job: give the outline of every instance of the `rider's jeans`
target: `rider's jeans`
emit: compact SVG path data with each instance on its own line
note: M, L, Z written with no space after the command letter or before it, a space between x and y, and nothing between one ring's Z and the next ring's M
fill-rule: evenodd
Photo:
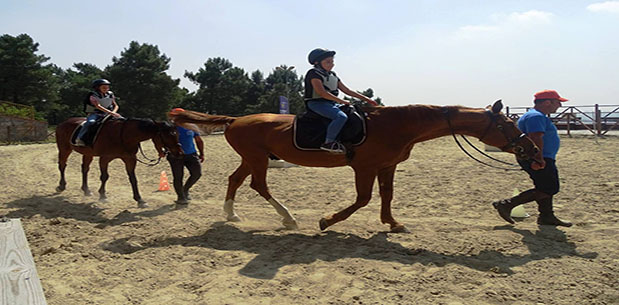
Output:
M82 139L82 138L85 134L90 126L95 123L98 119L103 117L103 115L96 113L92 113L87 116L86 123L84 124L77 137L78 139Z
M332 101L324 99L318 100L312 100L307 102L307 106L313 111L324 117L328 118L332 120L328 126L327 131L325 142L326 143L334 142L346 122L348 117L343 111L339 109L340 105Z

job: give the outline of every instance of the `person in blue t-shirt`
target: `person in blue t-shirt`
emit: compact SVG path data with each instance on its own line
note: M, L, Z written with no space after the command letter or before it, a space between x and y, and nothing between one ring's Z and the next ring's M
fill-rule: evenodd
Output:
M198 181L201 176L201 163L204 162L204 144L199 133L175 124L179 137L179 143L181 144L184 155L176 158L171 155L166 156L169 162L172 170L173 180L173 184L177 197L176 204L187 205L189 200L191 200L189 193L190 188ZM186 182L183 185L184 166L189 170L190 175ZM172 111L185 111L180 108L176 108Z
M557 168L555 164L556 156L560 146L560 140L555 126L547 116L554 112L568 99L562 98L555 90L545 90L535 93L534 108L525 113L517 122L518 128L528 136L540 149L537 157L544 157L541 163L528 160L517 160L521 167L528 173L534 184L534 188L523 192L512 198L493 202L493 205L497 210L502 218L513 224L514 222L511 217L511 210L517 206L535 200L538 205L539 216L536 223L543 225L564 226L569 227L573 225L569 222L560 220L553 213L553 196L559 192L559 178Z

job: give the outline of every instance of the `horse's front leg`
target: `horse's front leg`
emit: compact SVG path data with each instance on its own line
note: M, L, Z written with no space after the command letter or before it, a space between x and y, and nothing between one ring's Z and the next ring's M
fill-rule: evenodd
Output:
M138 187L137 178L135 174L135 168L137 162L135 156L123 158L128 176L132 187L133 195L134 200L136 200L139 208L144 208L148 207L145 201L140 196Z
M84 154L82 158L82 164L81 168L82 174L82 185L81 189L83 190L85 196L89 196L92 195L92 194L88 187L88 174L90 165L93 159L93 156Z
M389 224L391 228L391 232L409 232L404 225L398 222L393 218L391 210L391 203L393 196L393 188L394 176L396 168L396 165L380 170L378 174L379 190L381 198L381 222Z
M359 170L355 169L355 178L357 197L354 204L343 210L330 216L323 218L319 221L320 230L324 230L328 227L338 222L346 219L360 208L365 206L370 202L373 184L376 177L376 172L373 170Z
M100 196L98 201L104 202L107 200L106 193L106 188L105 190L106 183L109 177L108 170L108 165L111 160L109 157L101 156L99 157L100 175L100 179L101 183L100 187L98 191Z

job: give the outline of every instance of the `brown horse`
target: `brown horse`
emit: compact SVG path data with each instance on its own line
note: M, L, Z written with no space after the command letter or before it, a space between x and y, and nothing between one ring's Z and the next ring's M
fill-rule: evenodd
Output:
M59 153L59 168L61 177L57 191L62 192L66 187L65 175L64 173L69 155L74 150L82 154L82 184L81 188L87 196L91 195L88 185L87 178L90 164L94 156L98 156L101 174L101 184L99 191L101 201L106 201L105 186L108 177L108 163L117 158L123 159L133 192L133 197L138 203L138 207L146 207L145 201L140 197L135 170L137 159L136 154L140 143L151 138L158 152L163 152L163 146L173 155L179 155L183 154L175 127L167 122L156 122L144 119L128 119L112 120L105 122L100 131L97 139L93 147L85 147L73 146L70 141L73 132L77 126L83 122L85 118L71 118L56 127L56 142Z
M230 177L224 207L228 220L235 221L240 220L233 207L236 190L250 173L252 177L250 186L275 207L276 211L284 217L283 224L288 228L297 228L296 221L287 208L274 199L269 192L266 181L266 174L269 153L286 161L300 165L315 167L335 167L349 165L354 169L357 194L355 203L343 210L320 220L319 225L322 230L347 218L370 201L374 181L378 178L380 195L382 200L381 213L381 222L389 224L393 232L405 232L407 228L393 218L391 211L394 175L397 164L409 158L411 150L416 143L455 133L473 136L485 143L515 154L520 158L533 158L538 150L534 143L519 130L512 121L500 112L502 105L498 100L490 110L451 106L445 107L426 105L413 105L398 107L372 107L364 109L368 112L367 125L367 137L365 142L355 148L354 158L349 162L344 155L336 155L326 152L297 150L293 144L292 131L293 115L259 114L238 117L218 116L189 111L171 113L170 118L178 123L188 122L207 126L220 126L228 124L225 133L226 140L242 158L241 164Z

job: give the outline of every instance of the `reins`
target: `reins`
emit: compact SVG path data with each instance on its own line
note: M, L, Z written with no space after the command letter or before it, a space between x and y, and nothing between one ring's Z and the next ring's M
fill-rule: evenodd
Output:
M141 144L142 143L138 142L138 147L141 154L148 162L145 162L141 160L136 156L136 161L137 161L150 167L155 166L159 164L162 158L160 156L157 160L148 158L144 153L142 149ZM125 145L123 138L123 134L125 125L128 120L129 119L124 119L123 123L121 127L120 136L121 144L123 148L126 152L130 152ZM161 137L161 135L159 131L158 130L157 135Z
M489 164L476 158L467 151L458 140L453 129L449 115L449 110L445 108L444 113L452 136L456 143L463 152L472 159L479 163L492 168L499 169L507 171L518 171L523 169L521 168L506 168ZM465 136L461 134L461 137L472 147L478 152L492 160L514 167L519 166L514 164L500 160L490 156L483 152L472 144ZM486 134L489 130L491 126L493 121L491 121L484 134L481 138L485 137Z

